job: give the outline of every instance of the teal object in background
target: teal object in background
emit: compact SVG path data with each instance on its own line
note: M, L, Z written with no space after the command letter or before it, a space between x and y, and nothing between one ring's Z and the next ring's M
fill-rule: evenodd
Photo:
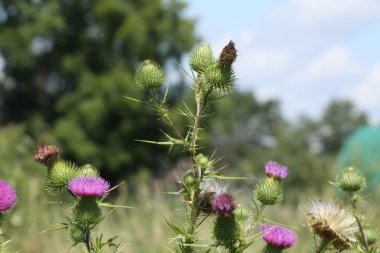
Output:
M373 191L379 186L380 182L380 128L366 126L360 128L348 137L345 142L338 156L337 161L336 167L338 172L344 168L349 166L353 166L362 171L367 179L368 185L368 190Z

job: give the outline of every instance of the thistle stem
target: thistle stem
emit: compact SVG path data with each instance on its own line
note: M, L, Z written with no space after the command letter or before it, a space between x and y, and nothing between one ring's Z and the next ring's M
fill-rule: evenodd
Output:
M257 222L261 214L265 207L265 206L262 205L258 207L257 206L255 216L252 218L248 226L245 231L245 236L248 237L251 232L253 227Z
M364 246L367 252L369 252L369 247L367 239L365 236L363 229L363 227L360 220L358 216L355 211L354 216L358 225L360 234L364 243ZM356 212L356 202L352 193L350 191L350 201L353 208Z
M194 173L196 180L194 187L194 192L192 197L191 210L188 226L188 234L192 235L194 233L196 226L196 221L199 214L199 197L200 191L199 187L201 179L200 176L201 176L198 170L198 164L196 158L196 144L199 127L199 123L201 118L201 100L200 96L196 95L196 113L190 146L192 154L193 165ZM192 252L191 247L185 246L185 252ZM193 244L192 239L189 239L190 240L185 242L188 244Z
M87 251L89 252L87 253L91 253L91 237L89 228L86 229L85 239L84 243L85 243Z

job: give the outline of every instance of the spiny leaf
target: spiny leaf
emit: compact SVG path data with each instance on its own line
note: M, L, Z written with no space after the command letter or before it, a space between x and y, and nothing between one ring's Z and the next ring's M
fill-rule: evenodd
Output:
M146 102L133 98L126 96L122 96L125 98L132 101L140 103L146 103Z

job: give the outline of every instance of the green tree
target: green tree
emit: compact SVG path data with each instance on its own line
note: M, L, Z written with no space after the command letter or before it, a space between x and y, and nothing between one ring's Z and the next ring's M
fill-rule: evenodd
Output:
M179 60L182 54L192 48L195 42L193 21L180 16L186 5L179 0L164 1L160 0L115 0L111 1L93 0L41 0L37 1L11 0L3 0L0 6L0 54L5 61L4 76L0 81L0 123L33 121L37 119L47 125L47 130L52 129L65 156L79 162L90 162L111 173L125 174L141 166L151 166L160 154L156 147L139 146L132 140L144 137L153 139L158 133L156 120L150 118L149 114L141 113L142 106L132 104L123 99L123 95L139 98L145 95L134 86L133 73L142 60L150 58L164 64L171 60ZM42 131L40 123L34 130L34 135Z
M321 120L318 125L319 130L318 131L319 138L322 146L322 152L326 154L331 154L336 155L340 149L348 135L354 132L358 128L368 123L367 117L365 113L358 110L352 102L348 100L332 100L329 104L324 111L323 116Z
M211 153L215 149L224 157L224 161L232 165L238 164L240 159L244 159L252 156L258 150L267 150L275 145L275 137L280 126L285 122L281 115L278 101L274 100L263 101L263 102L258 101L252 92L236 91L226 98L218 101L214 104L215 108L215 115L210 115L210 143Z

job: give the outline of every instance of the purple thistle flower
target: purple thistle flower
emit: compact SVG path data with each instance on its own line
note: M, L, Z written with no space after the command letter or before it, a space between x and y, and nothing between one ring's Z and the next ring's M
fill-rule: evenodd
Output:
M288 168L285 166L278 163L274 161L268 161L265 166L265 170L267 175L268 176L276 178L280 180L285 179L288 175Z
M269 244L277 247L282 249L289 248L294 245L297 239L297 237L295 233L291 230L287 229L283 227L271 224L265 224L260 227L260 231L263 235L263 239Z
M231 195L227 193L223 193L223 194L218 195L213 199L211 203L213 211L226 217L230 217L236 207L236 206Z
M72 179L68 184L68 189L76 196L93 197L97 197L104 196L107 191L109 190L110 186L109 182L103 179L104 178L88 177L79 177Z
M16 192L14 188L9 184L3 180L0 179L0 212L4 212L10 209L14 206L16 199Z

